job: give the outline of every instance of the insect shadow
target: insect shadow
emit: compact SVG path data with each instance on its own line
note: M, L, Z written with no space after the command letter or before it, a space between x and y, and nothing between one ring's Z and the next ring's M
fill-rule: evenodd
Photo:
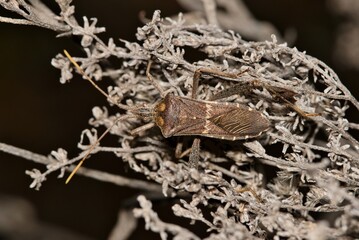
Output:
M88 76L66 50L64 52L66 56L70 61L83 76L88 81L105 96L121 109L125 110L133 116L149 121L149 123L135 129L130 132L134 135L153 127L156 125L160 128L162 135L166 138L174 136L195 136L192 147L186 151L182 152L180 148L176 148L176 157L181 158L189 153L189 166L196 168L198 167L200 148L200 140L199 136L233 141L258 137L270 128L271 124L267 117L262 113L247 106L239 103L227 102L218 102L219 99L226 98L244 91L252 91L248 89L266 88L272 96L278 100L283 102L303 116L307 114L296 106L294 96L295 92L277 87L273 87L262 84L255 79L245 86L240 84L228 90L224 90L215 95L209 100L201 100L197 99L197 93L199 81L202 74L212 75L227 78L237 78L244 72L237 74L225 73L220 71L208 68L200 68L195 71L193 78L191 98L187 97L176 96L172 93L166 93L154 79L150 72L152 61L148 63L146 71L147 78L158 91L161 97L159 101L151 106L144 105L131 107L120 103L114 102L109 95L96 85L92 79ZM78 164L69 176L65 182L68 183L92 151L101 140L119 120L123 120L127 116L123 116L116 119L112 126L108 128L88 150L85 156ZM284 90L287 94L282 94Z

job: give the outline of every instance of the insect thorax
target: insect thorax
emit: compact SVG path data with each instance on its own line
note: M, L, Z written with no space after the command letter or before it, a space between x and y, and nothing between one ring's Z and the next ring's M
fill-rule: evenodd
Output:
M172 94L168 94L159 102L158 102L154 109L154 120L158 127L160 128L163 135L166 138L174 135L173 131L177 123L178 118L180 115L180 111L179 107L176 103L176 97Z

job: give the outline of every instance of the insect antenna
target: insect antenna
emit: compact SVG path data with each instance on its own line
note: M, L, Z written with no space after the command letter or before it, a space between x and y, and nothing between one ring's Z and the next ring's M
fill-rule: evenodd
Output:
M76 68L81 75L88 81L103 95L108 99L115 105L124 110L133 110L133 108L123 104L121 104L115 101L104 91L89 77L73 58L65 49L64 52L64 53L69 60Z
M122 116L122 118L120 117L118 117L112 125L106 129L106 130L96 141L87 151L85 155L72 171L71 173L66 180L66 182L64 183L68 184L72 178L82 165L86 159L87 159L90 154L99 143L107 134L112 128L113 127L117 124L117 122L124 119L123 117L130 117L128 116Z
M143 109L135 108L122 104L116 102L105 92L90 78L78 64L66 50L64 50L64 53L69 60L76 68L80 74L94 86L97 90L114 104L120 108L121 109L129 111L135 115L127 115L118 117L111 126L106 129L106 130L87 151L85 155L73 170L66 180L66 184L70 182L70 181L74 175L78 170L94 149L99 143L108 133L119 121L124 119L127 118L139 116L139 117L143 116L140 113L141 109L143 112Z

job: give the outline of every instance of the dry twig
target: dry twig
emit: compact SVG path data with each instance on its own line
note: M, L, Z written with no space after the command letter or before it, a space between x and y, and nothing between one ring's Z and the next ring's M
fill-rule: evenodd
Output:
M26 7L31 14L23 16L14 1L0 1L0 5L18 13L32 24L49 28L62 34L81 36L85 56L75 58L87 75L97 80L108 78L113 79L113 86L109 86L108 93L116 102L129 105L153 105L159 98L159 94L144 74L149 60L153 61L151 72L156 82L165 89L181 96L191 96L191 80L195 70L201 67L216 69L228 73L236 74L247 71L242 77L228 79L214 76L205 76L199 90L199 97L206 100L221 90L230 88L239 83L250 83L253 79L273 89L277 87L297 93L294 103L297 109L321 115L304 117L284 102L272 95L264 87L227 100L248 105L264 113L272 122L272 129L262 137L248 142L220 142L213 148L209 140L201 146L201 165L199 170L189 169L187 165L172 158L174 149L154 127L138 137L131 136L131 130L144 124L141 119L125 118L113 127L110 132L118 138L119 147L112 148L101 146L94 147L92 154L103 151L112 152L130 166L133 170L162 185L163 195L176 195L180 192L185 192L191 196L190 201L182 199L171 208L176 216L202 222L208 227L209 234L206 239L242 239L271 237L275 238L306 239L314 237L345 239L358 233L359 219L358 191L359 173L358 142L347 129L358 127L344 116L349 106L355 111L359 111L359 103L342 83L334 71L319 60L285 44L279 44L273 35L271 41L257 42L244 41L237 33L224 31L213 25L187 25L180 14L175 18L160 18L160 11L155 11L151 21L137 31L137 42L109 40L105 42L96 35L105 30L96 26L96 18L90 22L84 16L84 26L80 26L74 19L74 9L70 2L57 0L62 10L59 15L50 14L43 4L39 10L39 1L18 2L22 7ZM32 187L39 188L48 174L58 170L63 172L68 166L81 159L89 147L80 141L79 146L82 152L70 161L63 149L52 153L52 159L13 148L7 148L7 152L33 160L38 159L49 168L42 174L38 169L28 173L34 180ZM139 197L140 207L134 211L135 216L144 218L148 229L158 232L164 240L169 234L182 239L199 239L197 235L175 224L164 223L151 208L151 203L143 197ZM73 78L73 68L66 57L59 53L52 61L52 65L61 70L60 83L67 83ZM94 107L91 123L95 128L101 125L111 127L120 115L110 116L106 108ZM313 219L309 212L337 212L331 227ZM276 167L276 178L269 183L264 182L265 172L256 171L259 162ZM184 47L206 54L206 59L194 63L187 61ZM101 63L105 61L110 62L109 57L121 59L123 64L119 66L104 67ZM84 130L82 138L86 137L94 144L97 139L96 131ZM250 192L242 192L243 183L255 191L261 202ZM152 186L156 192L157 187L139 182L136 188ZM97 179L100 173L93 171L91 176ZM106 180L116 183L115 176ZM211 215L205 215L202 211L207 211ZM219 160L227 162L223 166ZM281 154L276 153L279 146Z

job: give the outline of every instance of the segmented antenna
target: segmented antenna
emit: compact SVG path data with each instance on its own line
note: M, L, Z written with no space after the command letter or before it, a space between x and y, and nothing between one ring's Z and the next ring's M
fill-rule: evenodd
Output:
M106 130L96 141L87 151L85 155L77 165L68 177L65 183L68 184L72 178L82 165L85 160L87 159L90 154L99 143L107 134L112 128L112 127L116 125L119 120L123 120L121 118L117 118L113 124L108 128ZM125 117L127 117L126 115Z
M66 180L66 184L69 182L90 154L99 143L102 139L112 128L114 126L121 120L132 117L137 117L147 120L145 119L153 120L153 115L152 108L150 108L145 105L131 107L120 103L116 102L93 81L84 71L71 56L65 49L64 53L69 60L76 68L81 75L87 80L103 95L108 99L115 105L119 107L120 109L125 110L131 113L133 115L126 115L118 117L114 122L97 140L87 151L85 155L82 159L77 165ZM160 88L159 84L155 82L149 72L151 64L150 62L146 71L148 78L159 91L161 95L165 95L164 91ZM131 134L137 134L138 132L146 130L156 125L152 122L137 128L131 131Z
M112 103L116 105L120 108L124 110L131 110L131 107L130 107L126 105L120 104L116 102L105 92L91 79L77 63L65 49L64 53L69 60L76 68L83 77L87 80L100 92L109 99ZM85 155L82 159L77 165L66 180L66 185L71 180L74 175L78 170L86 159L87 159L90 154L103 138L112 128L114 126L118 123L117 122L124 119L124 117L130 117L128 116L123 116L118 118L117 118L112 125L108 128L106 130L96 141L87 151Z

